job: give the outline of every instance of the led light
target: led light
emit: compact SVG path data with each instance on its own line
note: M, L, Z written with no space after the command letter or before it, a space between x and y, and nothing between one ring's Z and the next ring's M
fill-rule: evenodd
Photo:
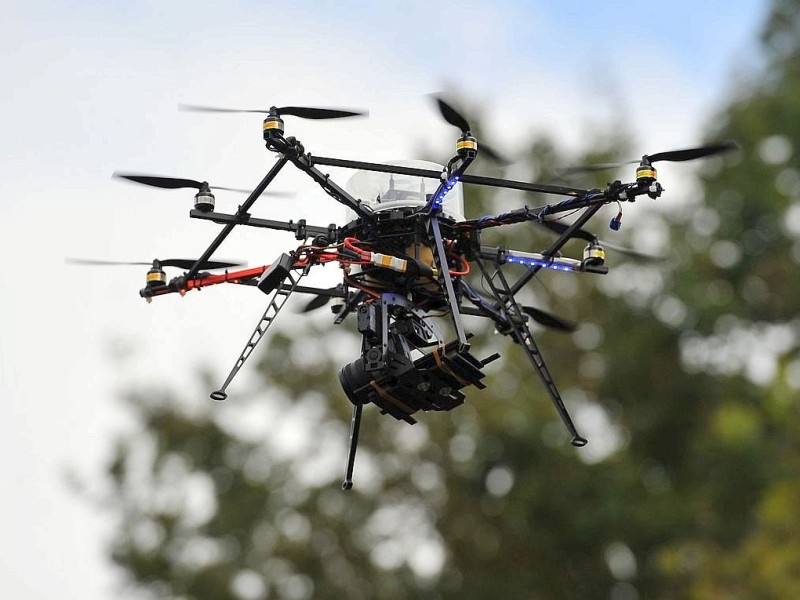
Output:
M575 265L571 262L565 262L571 259L561 259L542 256L523 256L508 254L505 259L507 263L518 264L528 267L535 267L552 269L570 272L577 272L581 270L579 261L575 261Z
M454 176L447 181L441 191L437 195L432 202L431 207L433 211L437 211L440 209L446 195L453 189L460 179L459 176Z

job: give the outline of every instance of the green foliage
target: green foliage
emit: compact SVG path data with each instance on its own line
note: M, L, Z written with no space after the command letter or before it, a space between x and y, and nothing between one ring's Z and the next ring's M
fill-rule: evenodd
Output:
M639 263L608 252L612 272L603 278L546 272L524 292L524 301L583 323L573 336L543 331L539 342L566 400L591 445L574 451L523 354L479 321L468 324L479 336L478 357L500 350L504 358L490 370L486 391L471 390L466 404L451 413L427 414L413 428L366 408L353 492L342 493L337 486L345 455L349 405L335 377L345 360L320 351L339 348L342 334L309 326L302 336L274 335L263 349L256 394L219 405L138 391L127 399L141 430L121 439L108 469L109 495L120 521L112 553L131 585L156 597L193 598L575 598L800 598L800 451L798 326L800 290L793 276L800 261L800 47L800 1L780 0L764 34L767 61L762 81L721 111L708 137L737 139L743 150L737 155L705 163L702 169L704 200L681 211L671 211L669 193L659 200L662 212L644 200L626 211L639 212L636 231L663 233L672 260L666 265ZM536 140L525 154L524 163L539 180L549 180L568 160L549 140ZM498 212L534 199L480 188L467 197L467 215ZM524 224L486 235L486 242L533 250L549 235ZM614 158L601 146L587 151L586 160ZM573 241L564 251L578 256L582 244Z

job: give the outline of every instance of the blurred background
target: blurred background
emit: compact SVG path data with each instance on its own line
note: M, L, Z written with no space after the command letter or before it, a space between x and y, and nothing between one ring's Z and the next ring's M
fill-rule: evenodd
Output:
M676 2L647 4L559 2L429 3L273 2L28 3L4 5L0 70L7 90L0 100L3 140L0 258L0 418L2 577L7 598L487 598L800 598L800 351L800 290L793 273L800 259L800 1ZM742 150L713 160L659 166L664 196L627 206L621 232L606 229L617 207L601 211L589 228L603 238L663 260L642 260L608 252L609 275L598 277L546 272L529 285L524 301L580 324L572 335L542 329L538 343L589 446L574 450L522 353L480 320L467 323L482 344L476 354L503 353L489 370L488 391L473 390L458 411L425 415L412 427L366 409L353 492L339 490L347 443L349 404L339 387L336 371L357 357L360 342L348 324L334 328L327 308L301 316L302 300L294 297L220 405L206 396L222 382L264 309L261 295L235 285L146 303L138 297L146 267L79 267L64 263L70 257L139 261L200 255L219 226L186 220L193 192L157 190L111 180L114 170L192 178L230 187L254 187L274 159L262 148L260 116L178 113L179 102L256 109L278 104L369 108L370 119L322 122L287 119L287 129L314 154L371 161L417 158L446 162L455 132L439 118L426 94L442 91L464 109L484 140L515 161L505 169L477 161L475 173L555 183L560 169L734 138ZM311 183L285 169L272 186L295 197L261 199L253 213L268 218L342 223L344 210ZM265 264L296 244L291 234L236 231L215 256ZM553 200L533 194L468 189L467 218ZM486 241L536 252L552 238L531 226L514 226ZM626 169L571 178L569 184L588 187L634 176ZM219 192L217 206L231 213L243 197ZM329 266L311 282L332 286L339 273ZM349 172L330 171L342 183ZM565 250L579 257L580 243Z

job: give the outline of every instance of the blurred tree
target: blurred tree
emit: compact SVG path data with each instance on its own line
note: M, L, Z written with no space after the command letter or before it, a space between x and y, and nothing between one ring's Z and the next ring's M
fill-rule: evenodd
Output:
M718 375L713 395L703 399L701 415L705 436L698 435L689 446L693 462L683 470L689 478L702 478L704 485L694 485L685 499L692 527L680 533L661 553L661 569L694 598L800 598L800 538L797 534L800 481L800 428L798 422L800 387L800 322L800 287L795 280L800 251L800 111L796 100L800 91L800 1L778 0L763 31L764 71L719 117L713 135L737 139L743 148L735 160L717 161L704 168L704 209L683 221L685 245L683 265L673 285L673 295L686 314L680 344L684 365L690 371Z
M630 240L671 257L667 264L636 261L608 252L612 270L605 278L546 272L524 292L524 301L582 322L575 334L543 333L541 347L589 445L574 451L523 354L479 320L469 323L482 342L479 357L498 349L505 358L491 369L486 392L471 391L466 404L451 413L428 414L413 428L366 409L353 493L341 493L338 482L345 456L349 405L336 380L336 370L355 356L338 356L344 333L311 322L303 338L275 332L260 350L258 393L217 404L137 391L127 398L141 431L121 438L108 470L109 500L120 520L112 554L135 589L156 597L204 599L313 598L709 598L800 598L800 470L798 314L800 291L792 276L800 259L800 159L795 149L800 137L800 1L777 1L764 33L764 76L722 111L708 137L736 139L742 152L702 164L702 200L681 202L668 193L657 202L625 207L635 222ZM531 177L545 181L570 160L551 141L536 140L520 161ZM525 196L470 189L466 207L471 216L533 202ZM486 235L486 242L531 249L548 234L522 224ZM580 160L606 158L603 144ZM596 218L594 227L616 213L613 206ZM573 241L566 251L580 253L580 244ZM307 339L326 340L310 347Z

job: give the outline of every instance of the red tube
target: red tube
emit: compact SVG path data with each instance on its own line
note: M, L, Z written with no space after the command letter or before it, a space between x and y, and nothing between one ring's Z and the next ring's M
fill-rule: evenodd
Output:
M248 279L259 276L268 269L270 265L267 265L258 267L225 273L217 275L210 275L206 277L193 279L185 281L185 289L189 290L227 282L238 282L244 279Z

